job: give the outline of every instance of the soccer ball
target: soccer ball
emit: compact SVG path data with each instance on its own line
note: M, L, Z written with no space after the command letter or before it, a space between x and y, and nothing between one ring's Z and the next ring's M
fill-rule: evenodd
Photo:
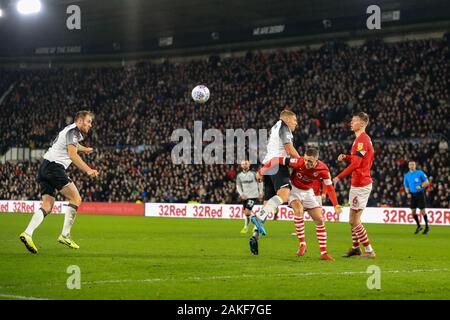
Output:
M194 101L198 103L204 103L208 100L210 96L210 92L208 88L206 86L202 85L198 85L193 89L191 94Z

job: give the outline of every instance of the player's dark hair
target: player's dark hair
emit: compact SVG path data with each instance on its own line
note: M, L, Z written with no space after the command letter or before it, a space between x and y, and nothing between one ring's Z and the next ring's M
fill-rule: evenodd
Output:
M94 113L90 111L86 110L80 110L82 111L78 111L75 116L75 121L77 121L79 119L83 119L88 115L90 115L93 119L94 117Z
M369 115L367 113L363 112L359 112L354 115L355 116L359 117L362 121L366 123L367 126L369 123Z
M308 146L310 147L307 147L305 154L308 156L316 157L317 159L319 156L319 152L318 148L312 146Z

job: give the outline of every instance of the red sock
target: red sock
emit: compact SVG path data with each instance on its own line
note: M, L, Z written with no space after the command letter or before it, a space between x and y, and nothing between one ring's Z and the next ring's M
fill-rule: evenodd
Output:
M327 234L326 230L325 225L316 225L316 234L319 244L321 254L323 254L327 253Z
M369 246L370 242L368 238L367 233L365 229L362 224L361 224L356 227L357 228L356 232L358 236L359 242L363 244L365 247Z
M300 243L305 243L305 237L304 230L305 228L304 223L304 219L299 217L294 216L294 222L296 229L297 236Z
M358 225L358 226L352 228L352 234L353 248L355 248L359 247L359 237L356 231L357 228L359 231L359 227L362 225Z

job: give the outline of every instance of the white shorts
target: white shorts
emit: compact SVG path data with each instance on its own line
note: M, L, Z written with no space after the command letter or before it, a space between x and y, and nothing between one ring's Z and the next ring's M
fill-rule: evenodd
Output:
M292 185L292 188L290 194L288 203L290 204L292 201L296 200L300 200L302 204L305 211L316 208L321 207L321 206L318 202L314 193L313 189L304 190L296 188L296 187Z
M319 196L315 196L317 202L320 206L324 205L322 203L322 197L320 194Z
M350 204L350 208L356 210L362 210L366 208L368 201L372 188L372 184L362 187L356 187L352 186L350 190L349 199Z

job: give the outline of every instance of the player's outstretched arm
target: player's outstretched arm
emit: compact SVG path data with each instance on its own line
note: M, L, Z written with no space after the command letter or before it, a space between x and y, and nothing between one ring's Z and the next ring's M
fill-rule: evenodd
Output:
M362 157L357 156L353 156L350 165L345 169L336 177L332 180L335 184L340 180L345 177L349 175L355 170L360 167L360 166L362 162Z
M93 148L89 147L86 147L80 144L77 144L77 150L78 152L82 152L88 154L92 153L93 152Z
M341 154L338 157L338 161L344 161L348 163L350 163L352 159L352 156L351 155Z
M301 157L300 156L296 149L294 147L292 143L286 143L284 146L285 150L290 157L293 158L297 159Z
M299 167L303 164L302 159L303 161L303 158L299 156L299 158L296 158L292 159L288 157L274 157L258 170L259 177L260 176L264 175L265 172L271 168L277 165L281 165L290 166L295 169Z
M98 176L98 171L96 170L91 169L81 158L78 154L78 150L76 145L71 144L67 146L69 156L73 163L81 170L87 173L89 176L94 177Z

